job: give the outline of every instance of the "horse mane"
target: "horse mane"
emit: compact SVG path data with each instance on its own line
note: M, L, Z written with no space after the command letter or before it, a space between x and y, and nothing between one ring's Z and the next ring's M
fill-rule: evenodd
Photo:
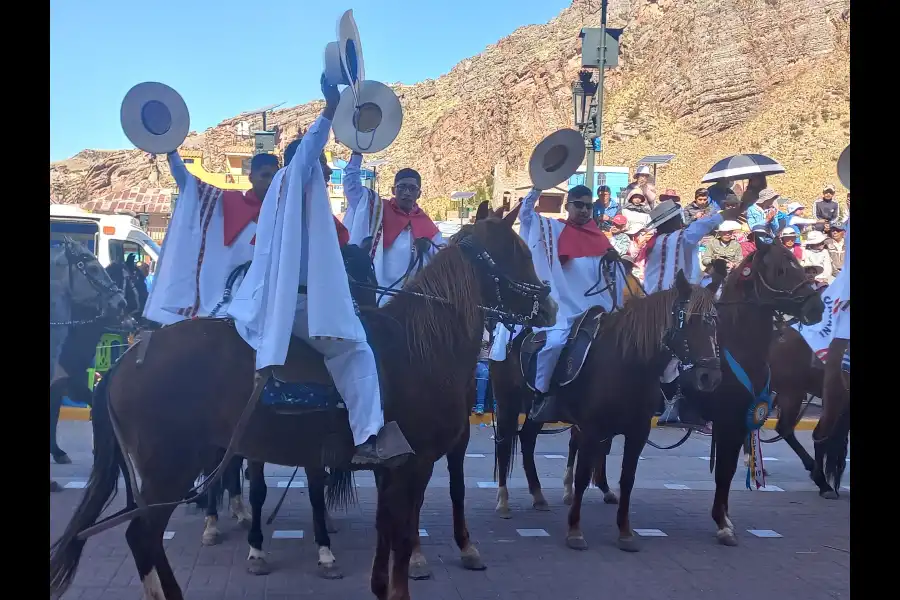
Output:
M675 287L643 297L632 297L621 310L608 316L603 331L612 336L623 358L632 358L642 361L651 361L658 354L663 335L673 324L673 306L678 296L678 289ZM685 309L689 323L694 318L711 312L715 304L714 295L700 286L692 286L692 293Z
M434 358L435 349L453 350L460 335L478 335L480 340L482 316L479 307L479 285L474 268L467 260L458 246L450 245L437 252L426 267L419 272L402 290L442 298L444 302L403 294L396 296L375 312L404 324L410 361L420 368L428 369ZM454 313L455 318L449 318L448 311Z

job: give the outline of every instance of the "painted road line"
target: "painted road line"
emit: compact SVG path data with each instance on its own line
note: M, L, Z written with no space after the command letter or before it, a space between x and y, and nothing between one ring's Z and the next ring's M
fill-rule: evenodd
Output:
M688 486L683 484L673 484L668 483L664 484L665 489L676 490L688 490L692 489Z
M773 530L767 529L748 529L747 532L756 537L761 538L782 538L783 536L777 532Z
M542 456L546 459L567 459L567 457L563 455L557 454L546 454Z
M419 537L429 537L429 535L426 529L419 529L418 531Z
M666 533L659 529L634 529L635 533L642 537L668 537Z
M304 536L304 530L275 530L272 535L272 539L302 539Z
M498 487L498 483L496 482L477 482L477 487L483 489L497 489Z
M467 458L485 458L486 456L485 454L479 453L468 453L464 455Z
M550 534L546 530L542 529L516 529L516 531L520 537L550 537Z
M175 536L175 532L173 531L165 531L163 535L163 539L166 540L170 540L174 538Z
M784 489L778 486L774 485L767 485L759 488L755 491L770 492L784 492Z
M296 480L290 483L290 489L299 488L305 488L306 486L305 481ZM277 487L283 489L288 487L289 480L277 481Z
M83 489L87 486L87 482L82 480L78 480L76 481L71 481L65 484L64 487L66 489Z

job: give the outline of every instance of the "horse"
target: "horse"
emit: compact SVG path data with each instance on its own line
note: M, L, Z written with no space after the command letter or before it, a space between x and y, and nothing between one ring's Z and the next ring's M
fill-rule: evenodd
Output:
M261 402L244 412L260 391L255 384L254 354L227 319L201 319L178 322L154 332L151 338L132 347L100 383L94 398L95 460L83 497L61 538L50 549L50 595L62 594L74 577L87 536L116 489L119 473L125 471L128 508L100 527L130 520L125 535L148 597L180 600L183 596L162 546L163 532L175 506L181 503L203 466L201 456L208 447L224 447L255 461L280 464L343 467L348 465L354 449L346 413L333 409L283 415ZM556 305L535 273L528 249L506 220L488 219L476 224L469 235L443 249L397 296L380 308L360 311L379 366L386 421L396 421L415 452L404 464L375 470L378 500L376 515L377 540L370 585L378 600L410 600L408 577L417 517L435 461L455 448L469 430L467 393L472 384L486 316L549 327L555 321ZM300 341L293 339L282 375L296 381L330 382L321 357ZM337 468L332 473L327 499L332 506L345 506L353 497L351 472ZM477 553L469 538L461 505L454 509L454 534L463 553ZM136 473L143 481L139 494L135 488Z
M704 390L714 389L721 377L716 340L716 318L713 296L705 289L691 285L679 270L674 287L640 298L634 297L618 311L603 316L597 333L587 351L583 367L571 383L558 389L557 394L565 420L577 428L581 453L574 474L575 489L568 518L567 546L581 551L588 547L580 527L582 499L592 474L607 494L605 469L595 470L600 457L608 453L612 437L620 434L625 436L620 499L617 517L619 548L628 551L639 550L629 517L630 499L640 454L648 438L652 418L661 393L659 381L668 363L676 356L684 365L694 365L682 374L684 386L695 386ZM507 480L518 417L533 396L526 386L519 354L529 332L525 330L514 339L505 361L491 362L490 374L498 410L494 475L499 475L497 513L503 517L509 516ZM527 418L520 434L524 466L534 507L540 511L547 508L534 464L534 443L541 426Z
M764 404L771 408L769 354L777 323L783 323L783 315L794 317L805 325L812 325L821 320L824 307L821 297L810 284L801 266L790 250L780 245L759 240L755 251L749 254L726 278L717 306L719 310L719 341L726 359L723 364L723 382L713 393L701 393L687 388L685 394L700 403L702 417L713 422L710 469L715 471L716 488L711 515L717 526L716 539L725 546L737 546L735 528L728 512L728 498L742 446L750 431L752 417L754 426L759 426L768 415L766 411L759 410Z
M74 348L81 346L82 333L88 328L120 322L123 312L127 307L127 301L121 290L99 263L95 255L84 245L67 237L60 246L50 247L50 451L56 463L67 464L72 461L56 442L56 430L62 396L61 387L66 386L72 381L78 391L87 390L82 376L70 381L69 374L83 374L88 365L80 369L80 362L71 360ZM90 392L75 395L88 398ZM51 492L58 489L51 480Z
M105 272L113 286L121 291L125 300L124 319L119 315L96 318L98 310L91 306L75 306L72 310L72 316L65 340L61 345L57 363L65 373L78 375L57 378L50 384L50 452L56 464L70 464L71 460L65 451L58 446L56 433L63 396L67 396L77 402L90 405L92 393L86 382L86 372L96 355L97 347L104 332L111 330L132 331L143 310L146 299L146 283L137 269L130 269L126 263L115 262L106 267Z
M815 355L800 333L793 328L783 327L773 340L769 352L772 388L776 395L775 402L780 410L776 431L795 452L819 489L820 496L826 499L835 499L839 498L840 480L845 469L849 438L849 408L841 411L841 417L834 427L834 435L824 444L815 444L815 460L797 439L794 430L800 419L804 401L808 394L820 398L824 397L825 366ZM835 467L829 474L834 486L829 481L825 474L825 457L830 457L828 464ZM835 358L841 356L844 349L836 348Z

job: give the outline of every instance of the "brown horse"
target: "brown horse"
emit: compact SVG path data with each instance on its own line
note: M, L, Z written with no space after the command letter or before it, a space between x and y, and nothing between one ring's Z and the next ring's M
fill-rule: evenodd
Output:
M486 314L548 326L555 321L556 305L535 273L528 250L507 222L490 218L477 224L459 243L441 250L392 302L362 315L379 366L386 421L397 421L416 454L398 468L375 470L378 498L376 521L377 543L370 588L379 600L409 600L408 572L417 518L435 461L455 447L468 431L468 393L477 361ZM120 471L126 466L130 483L136 470L143 482L139 495L127 484L128 503L173 503L143 510L132 519L125 534L148 597L180 600L183 596L162 547L163 532L176 503L182 500L203 467L201 454L210 447L227 447L254 388L254 355L230 322L214 318L179 322L155 332L144 357L134 350L126 354L102 383L95 404L95 463L85 493L64 534L50 550L50 595L62 593L72 580L85 542L77 534L95 522L114 492ZM346 414L331 410L285 416L261 404L255 408L231 449L253 461L302 466L347 465L354 449ZM329 381L322 358L296 339L289 350L288 367L306 381ZM469 539L462 508L454 499L454 531L463 555L477 554ZM333 477L327 493L333 504L353 494L350 476Z
M694 367L685 371L683 384L706 390L714 389L720 378L713 295L702 288L690 285L680 271L674 288L631 300L620 310L605 316L597 336L590 347L580 374L568 385L557 390L561 410L578 429L578 443L581 453L574 476L575 492L568 518L567 546L581 550L588 548L580 527L582 497L593 475L605 485L605 471L595 472L595 467L608 450L611 438L620 434L626 436L621 479L621 497L617 517L620 549L633 552L638 549L629 516L630 498L640 454L649 435L651 420L661 394L659 379L673 356ZM491 379L497 404L496 471L499 476L497 513L505 517L509 514L507 481L518 417L533 396L525 384L518 355L527 330L514 339L505 361L491 363ZM521 432L525 469L535 508L547 509L533 459L534 442L541 426L526 419Z
M769 353L773 390L776 394L776 403L780 411L776 431L795 452L817 486L822 497L828 499L835 499L839 497L840 480L845 469L848 444L849 424L849 407L843 405L843 386L839 386L828 399L834 398L829 407L842 417L834 423L825 422L831 434L826 442L815 444L815 460L796 438L794 431L802 412L804 401L808 394L820 398L824 397L825 364L818 360L799 332L791 328L784 327L774 338ZM833 357L839 362L846 345L836 340ZM825 460L832 466L828 478L825 473ZM834 486L828 482L829 476Z
M776 314L781 313L796 317L804 324L814 324L821 320L824 305L820 296L807 281L805 273L792 253L783 246L759 241L756 248L726 279L719 302L719 340L726 359L723 363L723 381L714 393L698 393L704 418L714 421L710 467L715 469L716 490L711 515L717 525L717 538L721 544L732 546L737 544L734 525L728 514L728 497L743 443L749 432L748 415L752 406L769 394L770 386L769 351L776 332ZM753 393L741 382L742 377L748 381ZM694 390L686 389L687 395L698 394Z

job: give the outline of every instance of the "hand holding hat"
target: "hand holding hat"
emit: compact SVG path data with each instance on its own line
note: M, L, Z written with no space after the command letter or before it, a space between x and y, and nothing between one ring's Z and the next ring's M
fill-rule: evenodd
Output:
M322 114L329 120L333 120L335 112L339 104L341 96L336 84L331 84L324 73L323 73L320 80L321 90L326 103L325 107Z

